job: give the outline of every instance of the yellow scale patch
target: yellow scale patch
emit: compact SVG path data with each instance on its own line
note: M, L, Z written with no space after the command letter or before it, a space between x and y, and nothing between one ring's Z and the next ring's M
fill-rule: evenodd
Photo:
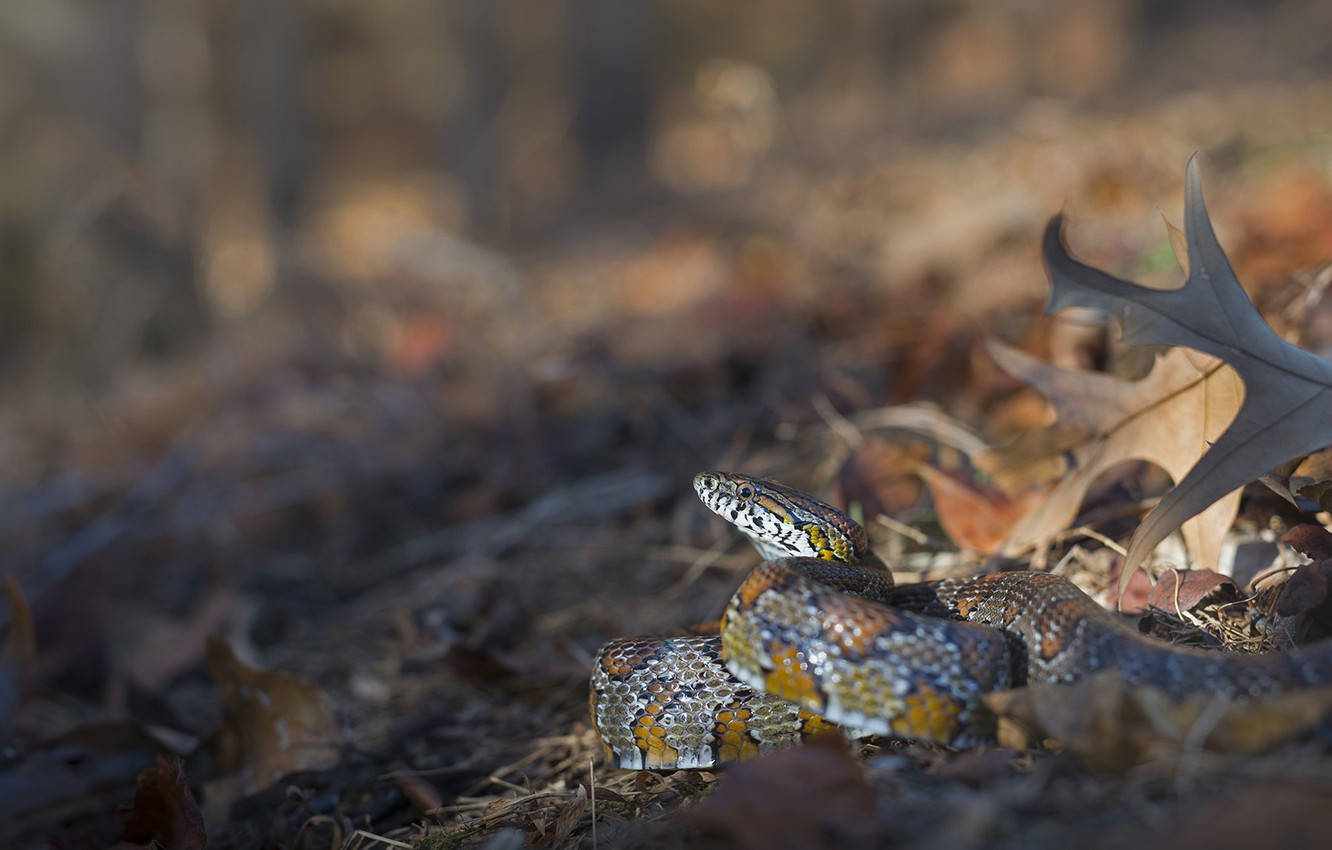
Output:
M723 762L741 760L755 756L758 752L757 745L749 734L748 723L752 714L749 709L732 707L718 712L714 731L720 743L718 750L718 760Z
M958 701L950 695L917 682L917 691L905 697L902 713L891 721L890 726L895 734L928 739L944 743L952 741L960 730L958 721L962 708Z
M819 690L813 677L805 668L803 657L798 648L788 647L771 653L773 670L764 676L764 690L769 693L811 709L822 710L825 703L825 697Z
M656 718L665 708L665 704L674 697L674 689L663 688L660 683L654 683L647 689L654 695L653 700L644 707L643 712L636 720L633 731L636 745L644 754L646 768L668 768L676 766L679 760L679 752L665 742L666 728L657 724Z

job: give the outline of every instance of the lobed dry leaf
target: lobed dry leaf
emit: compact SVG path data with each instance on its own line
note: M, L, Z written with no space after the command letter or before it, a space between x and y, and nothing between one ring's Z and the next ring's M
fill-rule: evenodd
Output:
M1107 374L1061 369L994 340L989 343L990 354L1005 371L1033 385L1051 400L1059 416L1055 425L1030 433L1005 449L986 452L976 458L976 464L1008 491L1063 475L1045 499L1013 526L1002 551L1011 556L1043 544L1072 523L1091 483L1109 469L1128 460L1145 460L1162 467L1176 482L1182 479L1236 415L1244 393L1234 372L1212 357L1176 347L1159 357L1147 377L1131 382ZM1238 510L1240 491L1236 489L1181 529L1196 563L1217 565L1222 542Z
M1244 381L1244 400L1235 418L1213 445L1140 524L1129 546L1122 582L1143 563L1152 550L1174 530L1231 491L1251 481L1278 464L1332 444L1332 421L1325 415L1332 400L1332 363L1283 340L1264 322L1236 278L1214 234L1204 204L1195 157L1187 167L1185 225L1190 270L1184 286L1174 290L1150 289L1119 279L1072 259L1062 241L1062 216L1056 216L1046 229L1042 253L1054 287L1046 310L1052 313L1070 307L1088 307L1118 319L1125 343L1185 346L1225 360Z

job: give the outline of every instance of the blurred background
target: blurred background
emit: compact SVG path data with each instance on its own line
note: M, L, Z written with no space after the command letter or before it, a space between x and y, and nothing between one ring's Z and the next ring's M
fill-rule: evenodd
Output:
M1332 256L1332 7L1318 0L1152 3L1145 0L753 0L350 2L343 0L47 0L0 5L0 553L31 612L35 642L0 707L11 755L90 722L116 717L203 738L218 718L202 654L205 634L224 633L241 658L302 673L326 689L358 744L373 740L411 762L384 720L465 709L506 720L493 734L516 741L581 727L586 664L600 640L714 617L735 577L709 568L733 542L692 503L688 479L698 468L734 466L856 495L827 452L829 418L902 402L933 402L996 440L1039 418L982 353L990 334L1071 366L1079 356L1041 313L1047 287L1036 249L1043 222L1064 208L1078 254L1136 279L1178 279L1160 214L1179 222L1185 161L1198 151L1214 220L1240 274L1264 309ZM905 473L872 495L885 513L909 517L922 493ZM503 710L514 692L541 693L542 718ZM446 798L494 766L437 781ZM433 742L429 758L447 761L467 748Z

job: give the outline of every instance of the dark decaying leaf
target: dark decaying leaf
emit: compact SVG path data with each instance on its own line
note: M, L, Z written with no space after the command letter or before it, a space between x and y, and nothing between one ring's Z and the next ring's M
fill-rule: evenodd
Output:
M1308 523L1302 523L1293 527L1282 536L1281 540L1308 557L1314 560L1323 560L1332 558L1332 533L1321 526Z
M1227 587L1237 593L1238 591L1230 577L1210 570L1169 570L1160 577L1153 587L1149 602L1151 607L1164 611L1176 613L1192 610L1205 598L1220 588Z
M1293 618L1288 629L1296 643L1306 643L1332 636L1332 594L1328 594L1332 586L1332 558L1301 566L1293 572L1287 582L1281 587L1276 606L1276 613Z
M12 575L5 575L5 588L11 614L9 631L4 645L0 650L0 746L8 742L13 719L21 703L29 671L36 657L36 632L31 610L17 582Z
M125 826L116 840L126 845L147 846L154 843L166 850L195 850L206 846L204 823L200 810L189 788L180 756L173 755L158 755L154 764L140 773L132 805L121 811Z
M838 737L828 736L736 766L722 778L713 794L690 811L689 819L695 825L740 850L842 850L875 847L878 834L874 794L864 781L861 764L849 753L846 743Z
M1069 684L1042 684L986 695L984 703L1000 716L1001 743L1019 748L1049 738L1082 757L1094 770L1119 771L1146 762L1176 759L1189 750L1244 754L1266 751L1313 729L1332 709L1332 685L1247 701L1233 701L1209 692L1178 701L1156 687L1127 684L1116 670L1106 670Z
M1245 399L1233 422L1210 449L1145 518L1131 540L1122 581L1142 564L1157 544L1187 520L1230 491L1245 484L1283 461L1332 445L1332 363L1283 340L1262 319L1237 280L1215 236L1204 205L1196 159L1191 159L1187 170L1185 222L1190 271L1183 287L1170 290L1149 289L1114 277L1071 258L1062 240L1062 216L1050 220L1042 250L1052 282L1049 313L1072 307L1087 307L1119 320L1125 343L1186 346L1223 359L1238 372L1245 385Z

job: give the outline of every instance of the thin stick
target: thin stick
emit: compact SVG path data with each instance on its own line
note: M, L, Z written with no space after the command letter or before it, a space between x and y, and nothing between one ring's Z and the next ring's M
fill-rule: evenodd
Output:
M412 849L412 845L383 836L371 833L365 830L356 829L353 835L388 845L393 847Z
M598 845L596 821L595 773L594 772L594 761L593 756L589 755L589 791L591 811L591 833L593 850L597 850Z
M851 448L858 448L864 444L864 438L855 425L835 410L831 402L826 395L820 393L813 398L813 407L830 429L835 433Z

